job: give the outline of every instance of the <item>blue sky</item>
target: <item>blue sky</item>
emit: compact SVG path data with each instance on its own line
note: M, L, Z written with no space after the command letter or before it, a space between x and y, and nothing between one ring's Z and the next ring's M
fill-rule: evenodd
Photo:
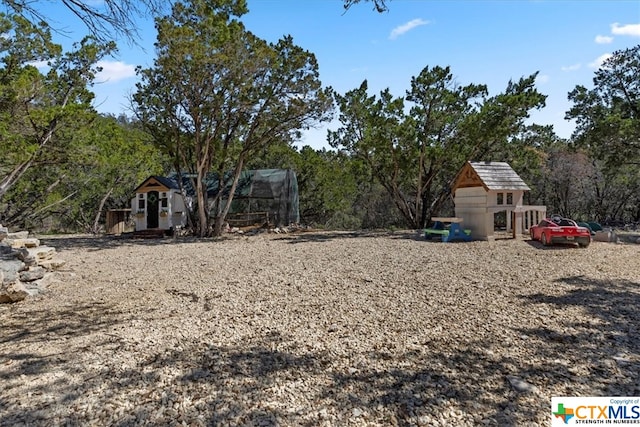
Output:
M390 0L388 12L379 14L367 3L356 5L345 13L340 0L247 0L250 12L241 18L247 28L261 38L274 42L284 35L291 34L296 44L314 53L318 59L321 81L341 93L357 88L366 78L371 95L388 87L395 96L404 96L412 76L417 76L425 66L449 66L459 85L487 84L491 95L503 92L509 81L538 72L537 89L548 96L546 108L532 115L532 121L541 124L552 124L560 137L569 137L574 126L563 118L570 105L566 96L577 84L591 87L594 74L601 61L613 52L640 44L640 1L602 0L510 0L494 1L472 0ZM136 79L134 69L136 65L151 66L154 54L155 31L152 20L140 19L141 46L132 46L124 41L119 42L119 55L101 63L104 68L94 89L98 111L116 114L128 111L126 95L134 90ZM338 127L336 121L307 133L299 145L310 145L315 148L326 147L326 129ZM59 35L57 41L67 47L75 40ZM73 26L71 19L59 14L61 21Z

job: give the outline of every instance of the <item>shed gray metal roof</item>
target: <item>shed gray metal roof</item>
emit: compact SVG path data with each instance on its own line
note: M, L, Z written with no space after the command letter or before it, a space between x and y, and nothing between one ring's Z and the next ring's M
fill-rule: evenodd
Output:
M178 183L174 179L155 175L150 176L134 189L134 192L137 192L141 188L147 184L151 179L156 181L165 187L169 189L179 189Z
M529 191L530 189L526 184L512 168L507 162L469 162L469 163L488 190L522 190Z

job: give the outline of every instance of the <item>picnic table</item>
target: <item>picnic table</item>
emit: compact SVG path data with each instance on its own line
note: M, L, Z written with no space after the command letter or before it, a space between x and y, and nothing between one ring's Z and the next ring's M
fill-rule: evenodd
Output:
M462 218L452 217L432 217L431 220L434 223L431 227L424 230L425 239L429 240L433 237L440 236L443 242L450 242L458 240L461 241L471 241L471 230L467 229L463 229L461 225L463 221Z

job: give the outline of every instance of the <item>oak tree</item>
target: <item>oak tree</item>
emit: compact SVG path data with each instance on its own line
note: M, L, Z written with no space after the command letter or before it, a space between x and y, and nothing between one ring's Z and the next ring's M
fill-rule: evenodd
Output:
M0 71L0 149L4 154L0 160L0 200L13 185L33 166L45 161L50 162L69 140L64 135L74 129L79 129L96 115L92 107L93 93L89 90L98 69L96 62L116 49L112 43L100 44L89 37L74 45L74 51L63 53L59 45L52 43L47 27L35 27L21 17L1 15L0 20L4 35L0 40L0 52L3 56ZM46 62L48 70L44 74L33 64L38 61Z
M220 0L215 2L195 0L186 3L175 3L171 15L157 20L158 38L156 43L157 57L152 68L138 70L141 80L133 97L134 107L139 118L153 136L157 144L173 156L175 169L192 173L195 181L198 235L220 234L242 169L247 160L272 144L284 142L289 144L299 138L301 130L308 128L318 121L328 119L332 106L330 89L323 89L318 74L318 66L314 55L295 45L290 35L274 43L268 43L249 32L237 18L247 11L243 0ZM213 170L219 178L218 188L232 187L227 195L220 190L212 203L208 198L207 177ZM224 180L229 170L233 171L230 183ZM211 215L216 219L211 230Z
M574 106L566 113L566 119L576 119L576 128L573 137L578 146L589 149L597 158L601 158L612 165L640 165L640 45L631 48L615 52L595 73L593 80L593 88L589 89L581 85L575 87L568 95Z
M451 185L456 173L467 160L485 160L505 151L504 147L520 132L531 109L543 106L545 97L537 92L534 87L535 75L509 83L503 93L490 97L485 86L473 84L463 86L457 85L449 67L425 67L419 75L411 79L411 87L404 98L394 98L388 89L381 91L379 97L368 95L366 80L359 88L336 97L340 110L341 127L328 135L333 148L342 149L366 162L378 182L384 187L410 227L425 228L431 215L449 206Z

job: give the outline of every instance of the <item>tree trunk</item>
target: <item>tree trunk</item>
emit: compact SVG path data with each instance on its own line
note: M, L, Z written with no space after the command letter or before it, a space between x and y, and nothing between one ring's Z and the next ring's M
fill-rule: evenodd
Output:
M17 182L30 166L33 161L34 155L29 160L18 165L13 169L10 173L0 180L0 201L8 190Z
M113 187L109 189L109 190L101 200L95 216L92 228L92 233L96 235L99 229L99 222L104 206L114 189L114 187Z
M214 228L214 236L218 237L222 234L223 228L224 223L234 197L235 192L244 163L244 155L241 154L239 157L238 162L234 171L234 176L232 184L227 201L223 209L220 213L216 215L216 220Z
M207 194L207 190L205 181L206 175L206 171L204 171L199 167L197 172L196 191L198 210L198 215L199 223L197 229L197 235L200 237L206 237L208 234L209 222L208 217Z
M46 144L50 141L57 126L58 120L55 118L52 119L43 135L42 134L38 141L38 147L31 155L28 160L15 167L11 172L0 181L0 201L12 185L13 186L17 182L32 165L38 155ZM66 97L61 108L65 108L68 98Z
M422 196L422 200L420 218L420 228L427 228L430 222L430 218L431 216L427 205L428 201L428 194L427 192L423 192Z

